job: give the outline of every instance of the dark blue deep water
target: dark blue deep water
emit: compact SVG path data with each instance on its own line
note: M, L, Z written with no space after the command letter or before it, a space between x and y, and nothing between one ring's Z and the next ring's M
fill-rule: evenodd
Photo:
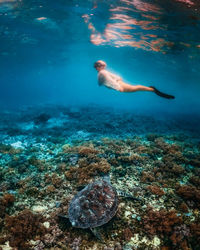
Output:
M145 250L200 250L200 75L200 0L0 0L0 250L53 250L129 250L134 249ZM106 61L108 70L122 77L125 82L134 85L154 86L163 92L176 96L171 100L163 98L151 92L124 93L98 86L97 73L93 66L96 60ZM90 232L92 227L97 229L97 234Z

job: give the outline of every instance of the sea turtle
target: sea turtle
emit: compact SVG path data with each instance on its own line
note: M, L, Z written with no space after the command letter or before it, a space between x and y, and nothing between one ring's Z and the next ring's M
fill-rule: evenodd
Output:
M68 218L71 223L73 227L86 229L89 228L94 234L98 239L102 240L100 235L96 229L98 227L106 223L111 220L116 213L119 203L118 196L121 196L134 199L135 200L141 200L136 198L131 195L121 191L115 189L107 179L101 179L103 180L98 180L91 183L86 186L73 197L69 205L68 211L68 215L58 215L61 217Z

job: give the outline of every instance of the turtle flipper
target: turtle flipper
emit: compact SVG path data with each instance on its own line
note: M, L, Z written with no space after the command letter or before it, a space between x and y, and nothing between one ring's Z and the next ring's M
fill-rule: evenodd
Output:
M98 230L97 228L90 228L91 231L97 239L99 239L103 244L104 242L101 235Z

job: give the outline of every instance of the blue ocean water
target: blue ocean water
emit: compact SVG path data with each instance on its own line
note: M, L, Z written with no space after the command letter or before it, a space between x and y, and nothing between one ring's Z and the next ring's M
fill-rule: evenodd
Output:
M95 103L104 106L119 107L137 111L148 111L199 113L199 53L200 49L199 38L199 3L195 1L172 0L166 1L130 1L126 0L118 1L8 1L0 1L1 54L0 69L1 80L0 89L0 99L2 107L16 106L43 103L70 104L74 105ZM169 101L148 93L123 94L103 88L99 88L97 84L97 75L92 63L99 59L106 60L109 70L121 76L127 83L136 84L153 85L166 92L176 96L175 101Z
M196 0L20 0L0 0L0 172L0 249L39 250L45 249L82 250L119 250L142 249L165 250L169 249L200 250L200 111L200 70L200 2ZM108 70L123 78L124 82L137 85L154 86L165 93L174 95L176 99L165 99L151 92L125 93L98 86L97 73L93 65L96 60L106 61Z

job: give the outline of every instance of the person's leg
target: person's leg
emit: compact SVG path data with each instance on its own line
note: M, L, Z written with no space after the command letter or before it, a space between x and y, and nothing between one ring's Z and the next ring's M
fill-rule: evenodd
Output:
M148 91L153 92L157 95L164 98L170 99L174 99L176 98L172 95L167 94L160 91L156 88L152 86L148 87L141 85L133 85L125 83L122 81L118 82L120 83L120 87L119 91L122 92L129 92L144 91Z
M125 83L121 81L120 84L120 92L129 92L144 91L149 91L154 92L154 89L152 87L148 87L141 85L133 85Z

